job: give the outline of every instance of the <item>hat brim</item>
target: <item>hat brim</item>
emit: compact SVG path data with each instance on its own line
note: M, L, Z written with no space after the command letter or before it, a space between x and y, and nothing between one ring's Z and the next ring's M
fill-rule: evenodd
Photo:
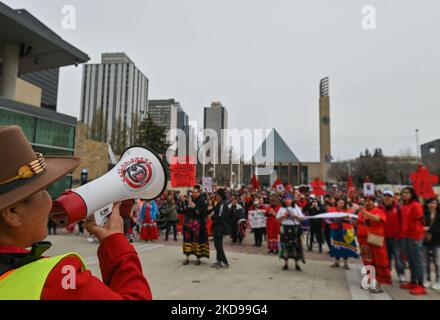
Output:
M20 201L37 192L42 190L74 170L80 163L80 159L77 157L45 157L45 161L46 167L43 173L33 177L23 185L11 191L0 195L0 209L6 208Z

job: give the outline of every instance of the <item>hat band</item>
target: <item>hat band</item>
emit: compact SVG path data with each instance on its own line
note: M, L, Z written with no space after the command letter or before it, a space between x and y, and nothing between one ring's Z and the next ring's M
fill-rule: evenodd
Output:
M37 159L31 162L27 165L25 165L19 168L16 176L0 182L0 194L10 191L21 185L25 184L28 180L39 174L43 173L46 167L44 158L41 153L36 153Z
M2 195L14 190L25 185L34 180L35 176L28 179L24 180L23 179L14 181L7 184L1 185L0 186L0 195Z

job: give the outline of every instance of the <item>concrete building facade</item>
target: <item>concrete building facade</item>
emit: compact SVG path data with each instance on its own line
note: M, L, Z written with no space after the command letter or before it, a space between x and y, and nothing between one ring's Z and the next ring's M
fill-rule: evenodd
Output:
M185 130L189 123L189 119L188 116L181 106L179 102L174 99L167 99L165 100L149 100L148 114L151 118L155 124L163 127L167 130L176 129Z
M137 127L147 114L148 108L148 99L149 79L138 69L130 58L124 53L103 53L99 64L85 64L83 71L81 109L80 119L83 123L87 124L91 131L91 138L109 143L116 152L123 150L126 146L133 143Z
M59 77L59 68L53 68L55 69L46 70L25 74L20 77L23 80L36 86L41 89L41 100L40 105L41 107L50 109L57 112L58 91Z
M204 107L204 129L210 129L216 132L218 140L218 148L216 158L217 158L216 162L204 167L203 170L206 176L210 176L224 185L230 178L230 166L227 164L222 165L221 162L222 156L226 158L230 157L230 151L228 148L228 142L222 140L222 130L228 129L228 113L226 107L224 107L220 101L211 102L211 107ZM204 137L205 142L208 141L209 137ZM211 157L214 155L208 155Z

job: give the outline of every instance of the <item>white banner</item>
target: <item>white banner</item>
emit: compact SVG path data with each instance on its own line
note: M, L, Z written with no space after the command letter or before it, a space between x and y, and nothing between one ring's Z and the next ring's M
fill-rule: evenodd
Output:
M331 213L326 213L320 214L313 216L307 216L304 218L309 219L328 219L347 218L351 218L356 219L358 218L357 215L350 213L337 212L333 212Z
M250 210L248 213L248 220L249 224L252 229L259 228L265 228L266 226L266 222L265 211L263 210Z

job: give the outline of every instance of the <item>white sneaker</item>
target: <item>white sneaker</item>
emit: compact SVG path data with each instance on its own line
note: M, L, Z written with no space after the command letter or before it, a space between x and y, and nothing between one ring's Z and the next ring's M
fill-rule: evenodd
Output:
M424 281L423 285L425 288L429 288L431 285L432 284L428 281Z
M438 282L433 283L431 287L432 289L436 290L440 290L440 281L436 281Z
M96 237L92 236L90 237L88 237L87 240L88 242L93 243L99 243L98 239Z
M399 282L402 283L406 283L407 281L404 275L402 274L401 274L397 277L399 277Z

